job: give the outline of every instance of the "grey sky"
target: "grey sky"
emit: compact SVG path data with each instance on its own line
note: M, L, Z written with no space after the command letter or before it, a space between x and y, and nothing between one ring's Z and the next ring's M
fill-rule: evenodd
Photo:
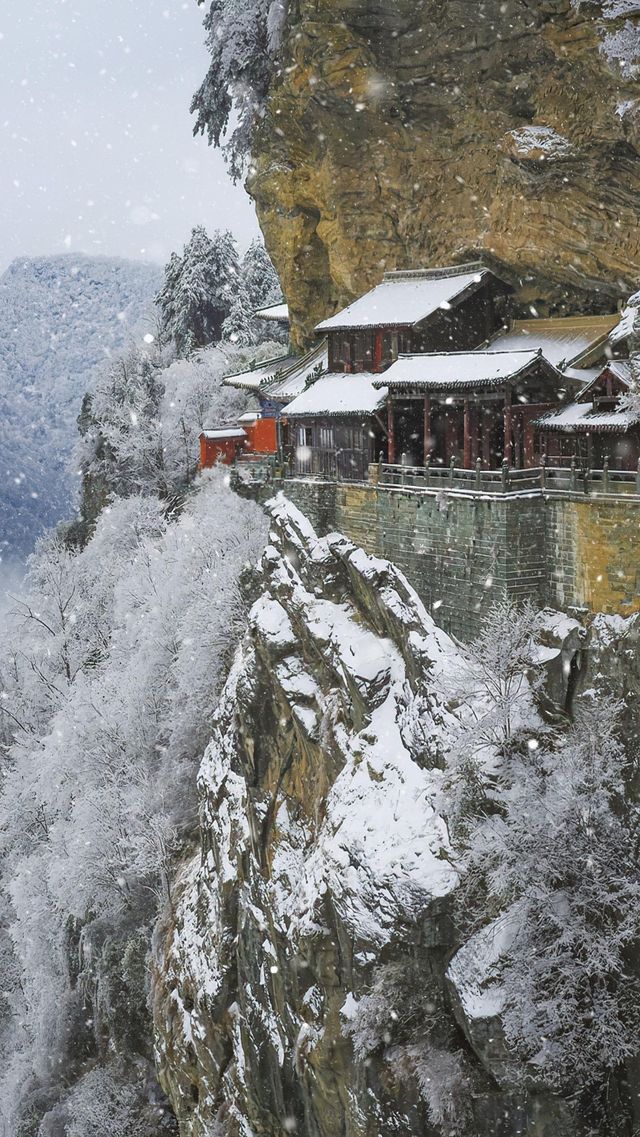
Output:
M0 272L17 255L77 251L164 261L172 249L180 248L194 224L204 223L209 230L231 227L243 247L258 231L254 211L243 188L231 186L221 155L200 138L192 139L189 101L206 70L208 56L203 45L202 12L194 0L2 0L0 15Z

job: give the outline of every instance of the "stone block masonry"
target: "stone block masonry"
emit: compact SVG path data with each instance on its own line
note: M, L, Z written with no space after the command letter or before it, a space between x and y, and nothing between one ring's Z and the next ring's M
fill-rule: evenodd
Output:
M306 479L288 479L259 489L261 501L280 489L306 514L320 535L339 530L370 553L389 559L402 569L439 625L465 641L477 634L486 611L494 601L506 597L575 612L602 612L628 615L640 610L640 497L586 497L576 494L489 495L452 493L357 483L336 483Z

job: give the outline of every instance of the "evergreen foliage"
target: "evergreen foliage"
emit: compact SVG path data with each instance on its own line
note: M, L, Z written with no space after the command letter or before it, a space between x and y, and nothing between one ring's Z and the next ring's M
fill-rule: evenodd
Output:
M281 294L277 276L262 241L254 239L240 263L234 239L230 233L214 233L213 239L208 237L203 227L195 227L181 257L173 253L165 269L164 283L155 300L160 310L161 341L173 343L179 356L187 357L195 351L224 339L240 347L253 345L279 334L277 327L255 319L253 314L257 309L279 301Z
M206 43L211 59L205 79L192 99L191 110L196 116L194 133L207 134L210 143L220 147L233 113L236 124L224 148L234 177L239 179L250 151L252 127L262 110L276 62L286 11L285 0L255 0L240 6L229 0L210 0L203 22L206 34Z
M180 257L173 253L166 268L164 284L156 298L160 310L162 331L167 338L173 341L180 357L220 340L223 321L229 314L239 275L239 264L235 242L231 232L215 232L211 239L203 226L196 226Z

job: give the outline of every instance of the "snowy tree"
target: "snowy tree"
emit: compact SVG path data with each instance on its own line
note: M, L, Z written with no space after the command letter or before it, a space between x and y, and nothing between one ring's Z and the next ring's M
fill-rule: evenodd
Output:
M555 1090L573 1091L602 1084L612 1070L636 1053L640 1015L640 984L629 954L640 938L640 873L637 854L637 819L625 789L627 758L615 735L619 707L592 705L584 701L574 725L549 748L523 752L500 796L500 810L480 823L474 835L473 859L483 868L489 906L498 905L519 930L505 958L501 976L505 1002L503 1019L507 1041L530 1067L533 1081L539 1076Z
M277 275L262 241L257 239L252 242L244 256L240 268L239 282L234 294L231 310L223 325L222 333L224 339L240 346L248 346L259 343L267 339L288 340L288 331L268 321L260 320L255 317L255 312L259 309L281 301L281 291Z
M125 358L109 366L97 382L86 404L81 426L82 438L77 451L77 459L84 476L85 503L95 498L96 507L101 507L111 494L127 495L141 493L157 494L170 501L191 484L196 471L199 453L198 437L204 427L229 420L246 409L247 395L222 384L224 376L246 365L246 353L228 344L207 349L190 357L167 362L167 352L135 349ZM251 351L252 359L273 355L274 343L268 342Z
M442 807L451 829L460 843L469 826L473 827L477 818L492 809L495 788L501 775L508 766L512 756L528 738L545 730L535 706L535 694L545 678L536 664L537 652L535 638L538 623L535 608L528 602L520 607L507 599L493 606L485 619L481 632L469 649L466 663L450 695L461 706L460 727L448 757Z
M466 1132L470 1116L469 1106L472 1084L468 1065L460 1049L461 1039L447 1005L443 988L411 959L379 967L368 992L352 1004L343 1029L352 1040L356 1057L368 1061L377 1053L389 1067L397 1080L417 1087L428 1109L431 1122L447 1137Z
M90 401L85 403L82 425L83 441L79 454L80 464L86 478L88 470L112 491L125 494L140 492L152 484L156 492L166 496L168 485L164 467L164 452L160 413L163 394L161 375L161 359L157 354L135 347L126 355L107 367L90 394Z
M546 726L534 704L541 679L535 651L536 612L528 605L519 609L505 602L494 607L478 640L471 646L466 672L459 687L460 728L449 755L441 805L453 837L453 858L460 872L459 923L465 935L490 921L518 929L499 963L503 1009L501 1017L508 1044L524 1064L527 1079L565 1093L597 1088L636 1050L640 1022L640 985L630 959L640 939L640 871L637 854L637 817L627 791L631 773L625 751L615 735L620 708L580 698L574 723Z
M239 283L236 289L230 311L222 326L222 338L238 346L250 346L256 342L257 322L252 316L253 306L248 291L243 283Z
M174 341L179 355L185 356L220 339L224 320L230 311L239 276L239 262L234 238L230 232L215 232L211 239L202 226L196 226L180 257L173 254L165 270L164 284L156 298L161 314L161 323L164 334Z
M205 474L176 517L151 495L115 500L100 516L93 536L81 551L43 544L32 561L26 596L7 634L13 644L2 665L4 697L0 705L11 728L0 806L3 902L7 908L3 954L10 948L18 983L5 985L12 1042L0 1078L0 1103L11 1132L21 1132L22 1118L56 1111L60 1062L72 1075L77 1052L94 1062L101 1049L105 1022L119 1022L109 1032L111 1050L126 1033L123 1013L141 1015L139 998L113 1009L123 967L130 987L158 907L169 898L170 865L195 823L194 773L211 731L210 724L232 642L242 626L244 609L238 576L263 546L266 522L257 505L239 500L226 485L222 471ZM106 1132L117 1121L126 1137L140 1137L139 1114L121 1109L129 1100L126 1069L123 1092L109 1089L108 1079L96 1081L95 1112L91 1076L64 1101L66 1132ZM123 1062L132 1049L122 1042Z
M182 274L183 262L181 257L172 251L169 261L165 267L162 287L155 297L155 303L160 312L159 326L163 335L166 331L167 338L171 339L178 318L177 309L177 303Z
M282 294L279 280L273 265L262 240L254 239L249 246L242 260L241 271L242 281L246 290L249 302L254 310L280 302Z
M207 75L192 100L191 111L197 115L193 133L207 134L210 144L220 145L232 117L236 123L225 148L233 178L240 177L250 149L252 127L262 110L274 69L286 14L285 0L253 0L239 8L232 0L210 0L204 20L206 43L211 59Z

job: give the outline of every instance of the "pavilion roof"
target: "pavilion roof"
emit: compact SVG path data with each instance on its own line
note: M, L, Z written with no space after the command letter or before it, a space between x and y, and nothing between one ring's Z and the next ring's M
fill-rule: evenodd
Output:
M611 359L605 366L600 368L597 373L580 392L579 401L587 401L597 388L600 378L607 372L611 373L621 384L625 388L629 388L632 380L631 363L627 360L615 360Z
M640 307L640 291L631 296L621 313L618 314L618 319L610 334L610 342L615 345L625 341L633 332L634 321L638 315L638 310Z
M563 385L567 379L547 361L539 350L500 351L481 351L398 355L398 359L380 376L375 376L375 386L388 388L391 392L399 390L469 390L498 387L541 367ZM576 386L576 380L569 381Z
M267 384L260 394L279 402L285 402L295 397L304 391L311 375L316 369L326 370L328 366L328 359L327 340L323 341L292 364Z
M385 273L381 283L334 315L317 325L316 332L324 332L340 329L363 329L383 326L410 327L420 323L439 309L448 309L465 294L477 290L486 278L494 274L479 261L468 264L437 269Z
M618 319L618 314L604 316L591 316L514 321L508 329L498 333L485 350L490 352L501 351L541 349L543 355L554 367L570 367L589 357L601 347L604 354L609 335Z
M255 311L252 315L263 320L289 324L289 312L287 303L283 301L276 304L270 305Z
M223 379L223 385L241 389L256 391L279 375L283 374L299 361L297 356L285 355L257 363L254 367L243 372L230 375Z
M574 402L557 411L551 412L535 420L535 425L545 431L555 431L571 433L608 432L624 433L640 422L640 414L625 410L615 408L609 411L594 410L592 403Z
M286 406L285 413L288 418L356 416L370 416L385 404L387 388L374 386L374 380L380 379L378 375L363 372L355 374L329 373L324 375Z

